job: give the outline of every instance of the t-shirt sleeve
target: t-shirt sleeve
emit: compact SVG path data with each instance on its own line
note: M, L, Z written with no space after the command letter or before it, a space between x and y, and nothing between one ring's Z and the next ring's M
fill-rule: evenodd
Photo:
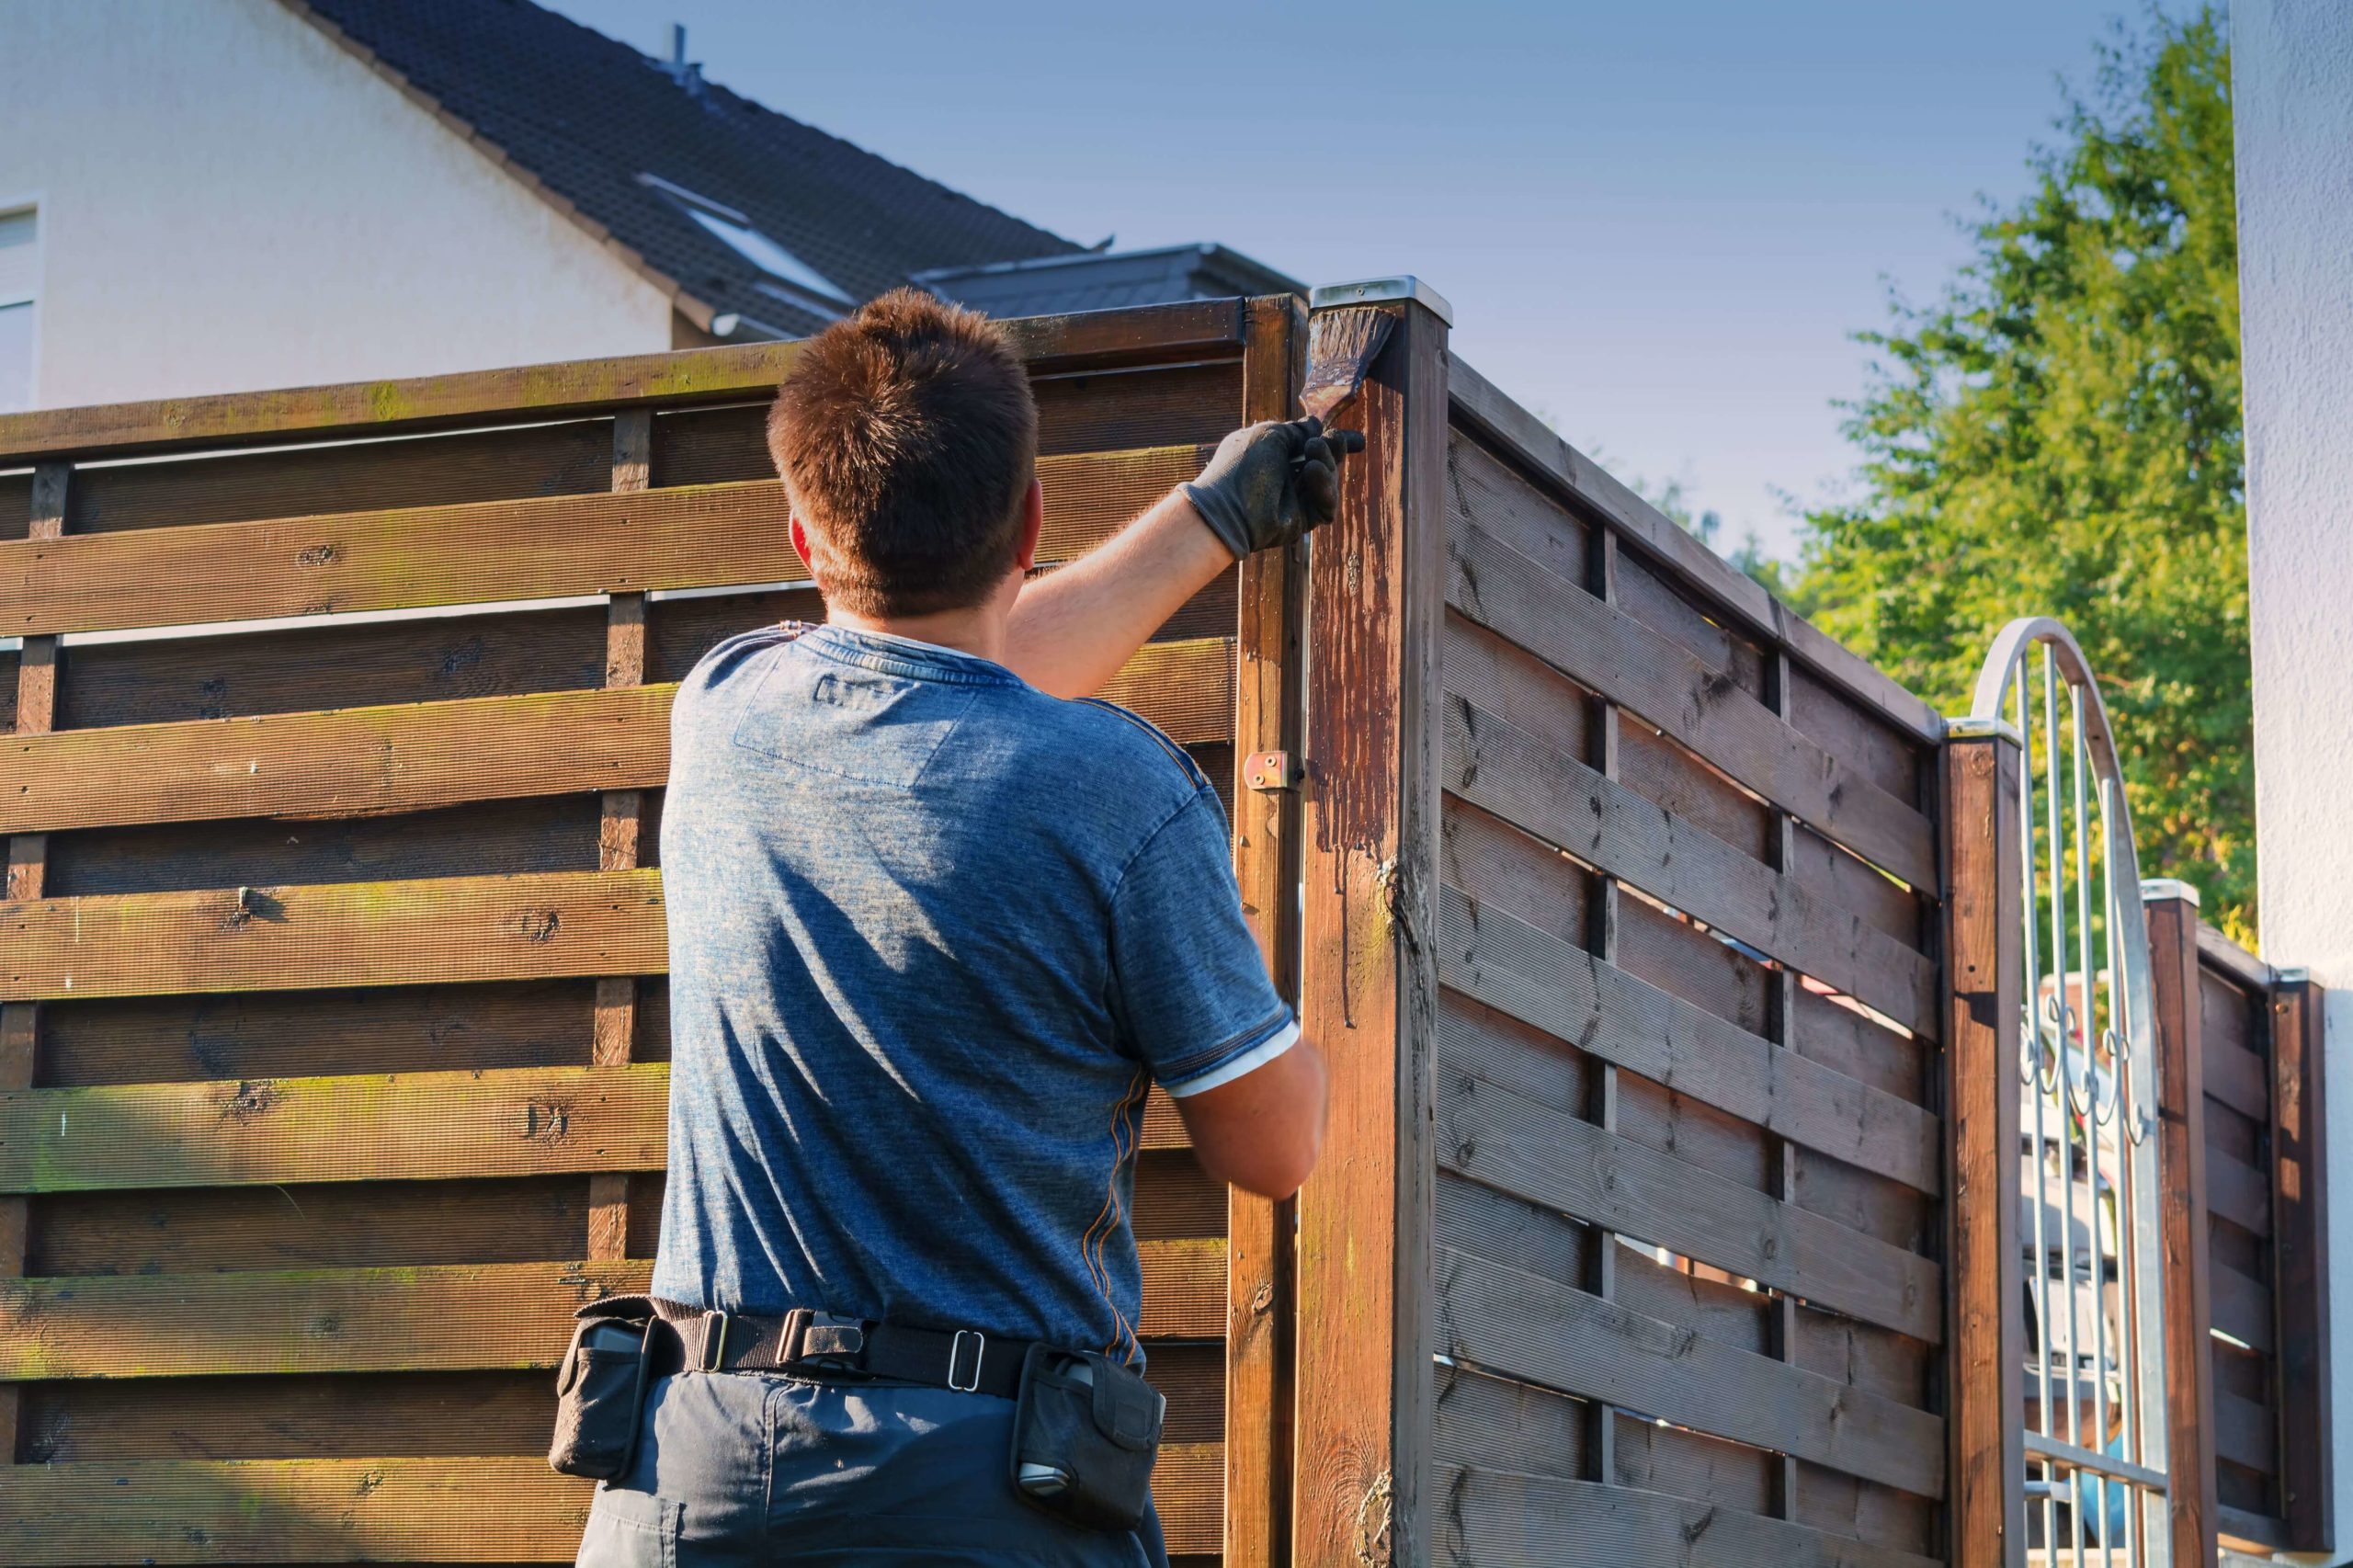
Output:
M1299 1036L1290 1010L1277 993L1241 912L1223 815L1213 792L1203 786L1161 826L1130 861L1113 895L1111 951L1115 1008L1144 1063L1169 1095L1182 1097L1237 1078L1287 1050Z

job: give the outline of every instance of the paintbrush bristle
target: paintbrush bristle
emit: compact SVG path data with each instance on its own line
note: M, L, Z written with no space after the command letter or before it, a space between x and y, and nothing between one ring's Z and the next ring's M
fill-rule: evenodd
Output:
M1324 312L1311 321L1308 375L1300 399L1304 413L1330 423L1336 414L1356 397L1371 363L1385 344L1396 319L1392 312L1372 306L1358 306Z

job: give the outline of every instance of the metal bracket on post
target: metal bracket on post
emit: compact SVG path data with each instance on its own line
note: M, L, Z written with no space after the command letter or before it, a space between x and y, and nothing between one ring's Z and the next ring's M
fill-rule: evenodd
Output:
M1244 767L1245 781L1251 790L1263 792L1280 792L1295 789L1301 778L1300 764L1289 751L1270 750L1252 754L1245 760Z

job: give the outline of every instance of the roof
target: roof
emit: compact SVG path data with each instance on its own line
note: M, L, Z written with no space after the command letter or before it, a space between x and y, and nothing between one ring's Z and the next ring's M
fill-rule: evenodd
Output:
M999 317L1070 312L1189 300L1290 292L1304 294L1304 285L1223 246L1206 243L1114 254L1086 252L932 269L914 274L914 280L939 296Z
M693 67L675 68L526 0L281 0L561 209L658 287L699 327L733 313L757 336L814 333L842 310L931 270L1081 255L1078 245L702 79ZM764 268L722 237L740 224L790 253Z

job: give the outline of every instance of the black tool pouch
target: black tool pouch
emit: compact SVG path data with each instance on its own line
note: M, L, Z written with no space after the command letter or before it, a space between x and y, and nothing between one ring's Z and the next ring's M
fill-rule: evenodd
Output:
M650 1365L648 1339L654 1315L651 1300L641 1295L603 1299L578 1310L576 1329L559 1369L556 1420L548 1462L558 1472L602 1480L615 1479L628 1471L636 1451Z
M1020 1379L1011 1460L1012 1479L1017 1494L1034 1506L1078 1524L1108 1531L1133 1530L1142 1523L1149 1504L1151 1477L1165 1416L1165 1398L1137 1374L1100 1353L1057 1350L1041 1345L1029 1350Z

